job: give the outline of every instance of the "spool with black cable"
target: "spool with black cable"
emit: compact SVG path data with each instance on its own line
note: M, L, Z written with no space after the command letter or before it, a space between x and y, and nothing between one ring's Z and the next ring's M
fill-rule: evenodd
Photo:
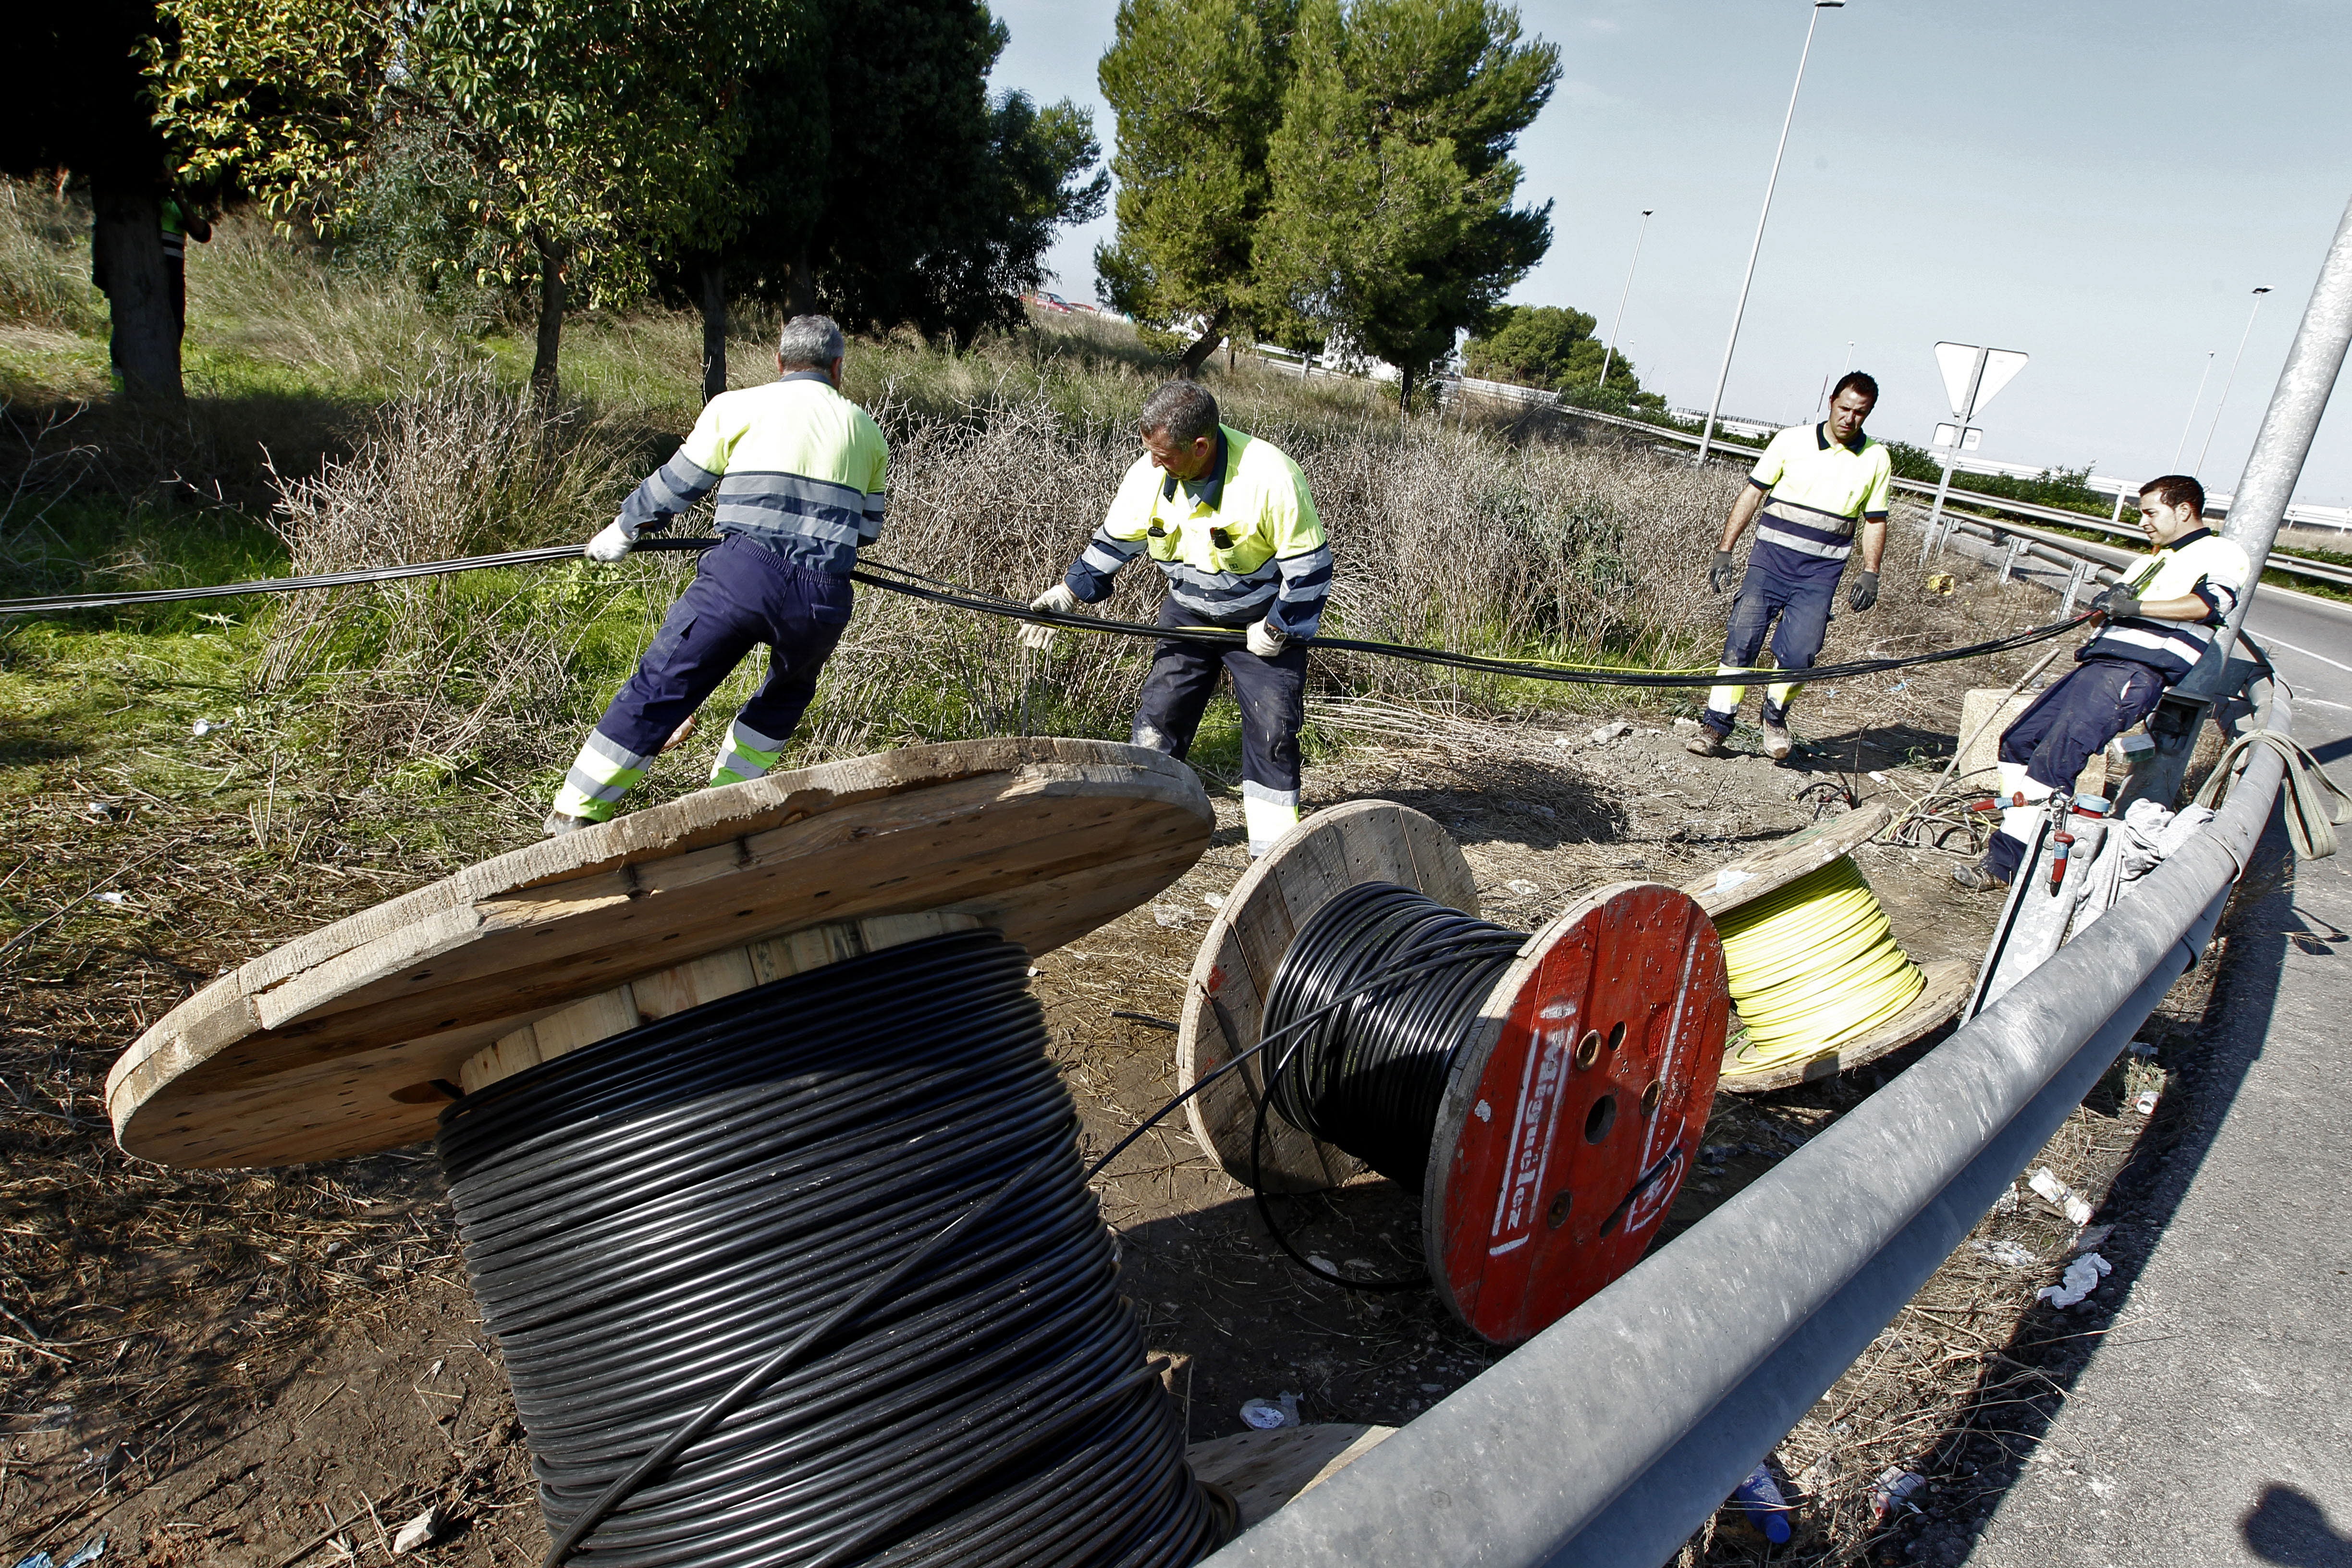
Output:
M558 1560L625 1567L1007 1562L1177 1567L1206 1554L1226 1523L1185 1467L1182 1442L1076 1160L1074 1110L1048 1058L1029 960L1151 897L1198 858L1214 819L1191 772L1156 752L1043 738L919 748L712 790L509 854L303 938L218 980L141 1037L109 1078L109 1103L125 1150L173 1163L256 1166L399 1146L436 1131L484 1317L504 1347Z
M1531 935L1478 921L1475 881L1454 840L1424 815L1390 802L1360 800L1311 816L1241 879L1206 935L1188 986L1178 1058L1180 1086L1201 1084L1266 1035L1368 983L1374 988L1273 1052L1211 1085L1188 1106L1195 1136L1232 1174L1265 1194L1323 1190L1372 1167L1420 1194L1426 1281L1468 1327L1497 1343L1526 1340L1637 1262L1696 1157L1721 1063L1728 1011L1720 943L1707 917L1688 894L1650 883L1597 889ZM1421 1279L1368 1279L1318 1268L1293 1250L1301 1266L1349 1287L1418 1285Z

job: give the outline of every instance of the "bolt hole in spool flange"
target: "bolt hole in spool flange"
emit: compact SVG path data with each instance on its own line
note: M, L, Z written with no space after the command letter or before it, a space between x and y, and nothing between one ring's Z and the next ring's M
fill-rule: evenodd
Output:
M1719 949L1709 923L1690 897L1662 886L1626 884L1598 889L1520 944L1454 1051L1422 1172L1423 1256L1438 1294L1465 1323L1496 1343L1523 1341L1614 1279L1641 1257L1689 1167L1711 1103L1727 1016ZM1452 838L1425 816L1389 802L1361 801L1316 815L1244 876L1212 925L1193 970L1179 1044L1179 1087L1188 1088L1256 1039L1275 978L1300 932L1342 894L1369 883L1390 883L1475 913L1475 881ZM1194 1134L1237 1180L1251 1179L1253 1127L1265 1125L1256 1168L1267 1191L1297 1193L1339 1184L1361 1167L1345 1150L1300 1131L1278 1115L1256 1116L1260 1078L1238 1084L1248 1065L1195 1098ZM1646 1101L1644 1116L1622 1116L1620 1108Z
M1145 1353L1139 1314L1122 1300L1026 972L1029 961L1151 898L1198 859L1214 823L1196 777L1171 758L1131 746L1034 738L914 748L707 791L504 856L298 940L207 986L133 1043L109 1078L109 1106L124 1149L162 1162L221 1167L286 1163L401 1146L441 1132L484 1320L502 1337L551 1530L584 1531L582 1560L774 1565L852 1562L1171 1564L1196 1560L1217 1538L1211 1505L1184 1470L1181 1424ZM748 1371L961 1215L981 1215L865 1318L841 1323L591 1532L588 1502Z

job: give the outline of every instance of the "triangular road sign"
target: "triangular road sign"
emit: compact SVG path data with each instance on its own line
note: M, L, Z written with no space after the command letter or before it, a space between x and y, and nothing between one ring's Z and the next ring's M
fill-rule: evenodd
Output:
M1971 415L1980 414L1997 392L2006 385L2028 363L2030 355L2021 351L1992 349L1987 352L1986 361Z
M1970 411L1968 406L1971 382L1974 377L1979 350L1978 346L1951 342L1939 342L1935 345L1935 353L1947 391L1951 411L1955 419L1964 423Z

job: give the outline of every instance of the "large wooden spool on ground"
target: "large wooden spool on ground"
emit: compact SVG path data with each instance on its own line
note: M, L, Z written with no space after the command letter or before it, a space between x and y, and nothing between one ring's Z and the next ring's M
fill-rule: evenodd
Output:
M1423 1200L1423 1252L1441 1295L1468 1326L1499 1343L1526 1339L1636 1262L1691 1164L1711 1103L1727 1017L1720 945L1701 907L1686 894L1653 884L1622 884L1596 890L1532 935L1494 989L1459 1055L1434 1128ZM1239 881L1205 937L1189 984L1177 1051L1179 1087L1189 1089L1259 1039L1265 996L1298 931L1339 892L1364 882L1391 882L1475 914L1475 880L1453 838L1426 816L1390 802L1368 799L1318 814L1294 831ZM1194 1135L1229 1173L1274 1192L1314 1191L1338 1184L1362 1169L1354 1158L1269 1114L1252 1163L1265 1064L1251 1059L1189 1101Z
M1926 1036L1955 1016L1975 977L1972 966L1959 961L1939 960L1921 965L1927 984L1904 1012L1864 1034L1797 1061L1756 1069L1741 1059L1744 1037L1736 1036L1727 1043L1720 1088L1739 1094L1763 1093L1832 1077L1874 1061ZM1883 802L1874 802L1812 826L1724 865L1683 887L1713 918L1745 905L1835 862L1873 839L1892 820L1892 809Z
M280 1164L393 1148L431 1137L441 1105L459 1092L593 1038L833 958L961 926L991 927L1038 955L1100 925L1170 886L1206 847L1214 816L1192 772L1156 751L1109 742L1023 737L909 748L709 790L500 856L288 943L213 982L144 1033L114 1065L105 1090L119 1142L133 1155L199 1167Z

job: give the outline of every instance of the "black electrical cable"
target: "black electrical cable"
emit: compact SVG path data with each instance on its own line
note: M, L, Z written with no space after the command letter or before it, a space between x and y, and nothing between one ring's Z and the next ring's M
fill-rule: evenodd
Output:
M554 546L432 563L203 586L0 600L0 616L53 613L350 586L421 576L580 560L577 547ZM1244 632L1215 627L1162 627L1092 616L1036 611L1022 602L961 589L955 584L869 558L849 575L857 583L944 605L1063 628L1153 639L1230 645L1243 641ZM1724 679L1714 671L1663 671L1562 667L1350 638L1327 637L1315 638L1313 646L1329 651L1352 652L1475 672L1571 684L1659 689L1712 686ZM2093 618L2087 613L2074 619L1947 650L1811 667L1803 672L1809 682L1845 679L2007 652L2056 637ZM643 534L632 545L634 553L707 551L719 542L717 539Z
M1183 1467L1182 1439L1151 1367L1072 1141L1075 1114L1050 1060L1022 948L975 931L850 959L683 1013L549 1061L458 1100L444 1111L440 1141L478 1295L506 1356L558 1560L625 1567L893 1563L1190 1564L1213 1548L1220 1531L1210 1501Z
M1295 1036L1268 1068L1253 1130L1252 1182L1260 1215L1282 1249L1310 1274L1355 1289L1392 1290L1417 1288L1424 1279L1352 1278L1318 1266L1297 1249L1272 1212L1261 1170L1267 1112L1273 1109L1298 1130L1339 1148L1415 1194L1423 1192L1437 1117L1456 1055L1469 1037L1483 1005L1528 940L1527 934L1486 922L1393 883L1368 882L1349 888L1321 907L1297 934L1267 991L1263 1014L1265 1034ZM1420 969L1410 984L1367 984L1409 966Z

